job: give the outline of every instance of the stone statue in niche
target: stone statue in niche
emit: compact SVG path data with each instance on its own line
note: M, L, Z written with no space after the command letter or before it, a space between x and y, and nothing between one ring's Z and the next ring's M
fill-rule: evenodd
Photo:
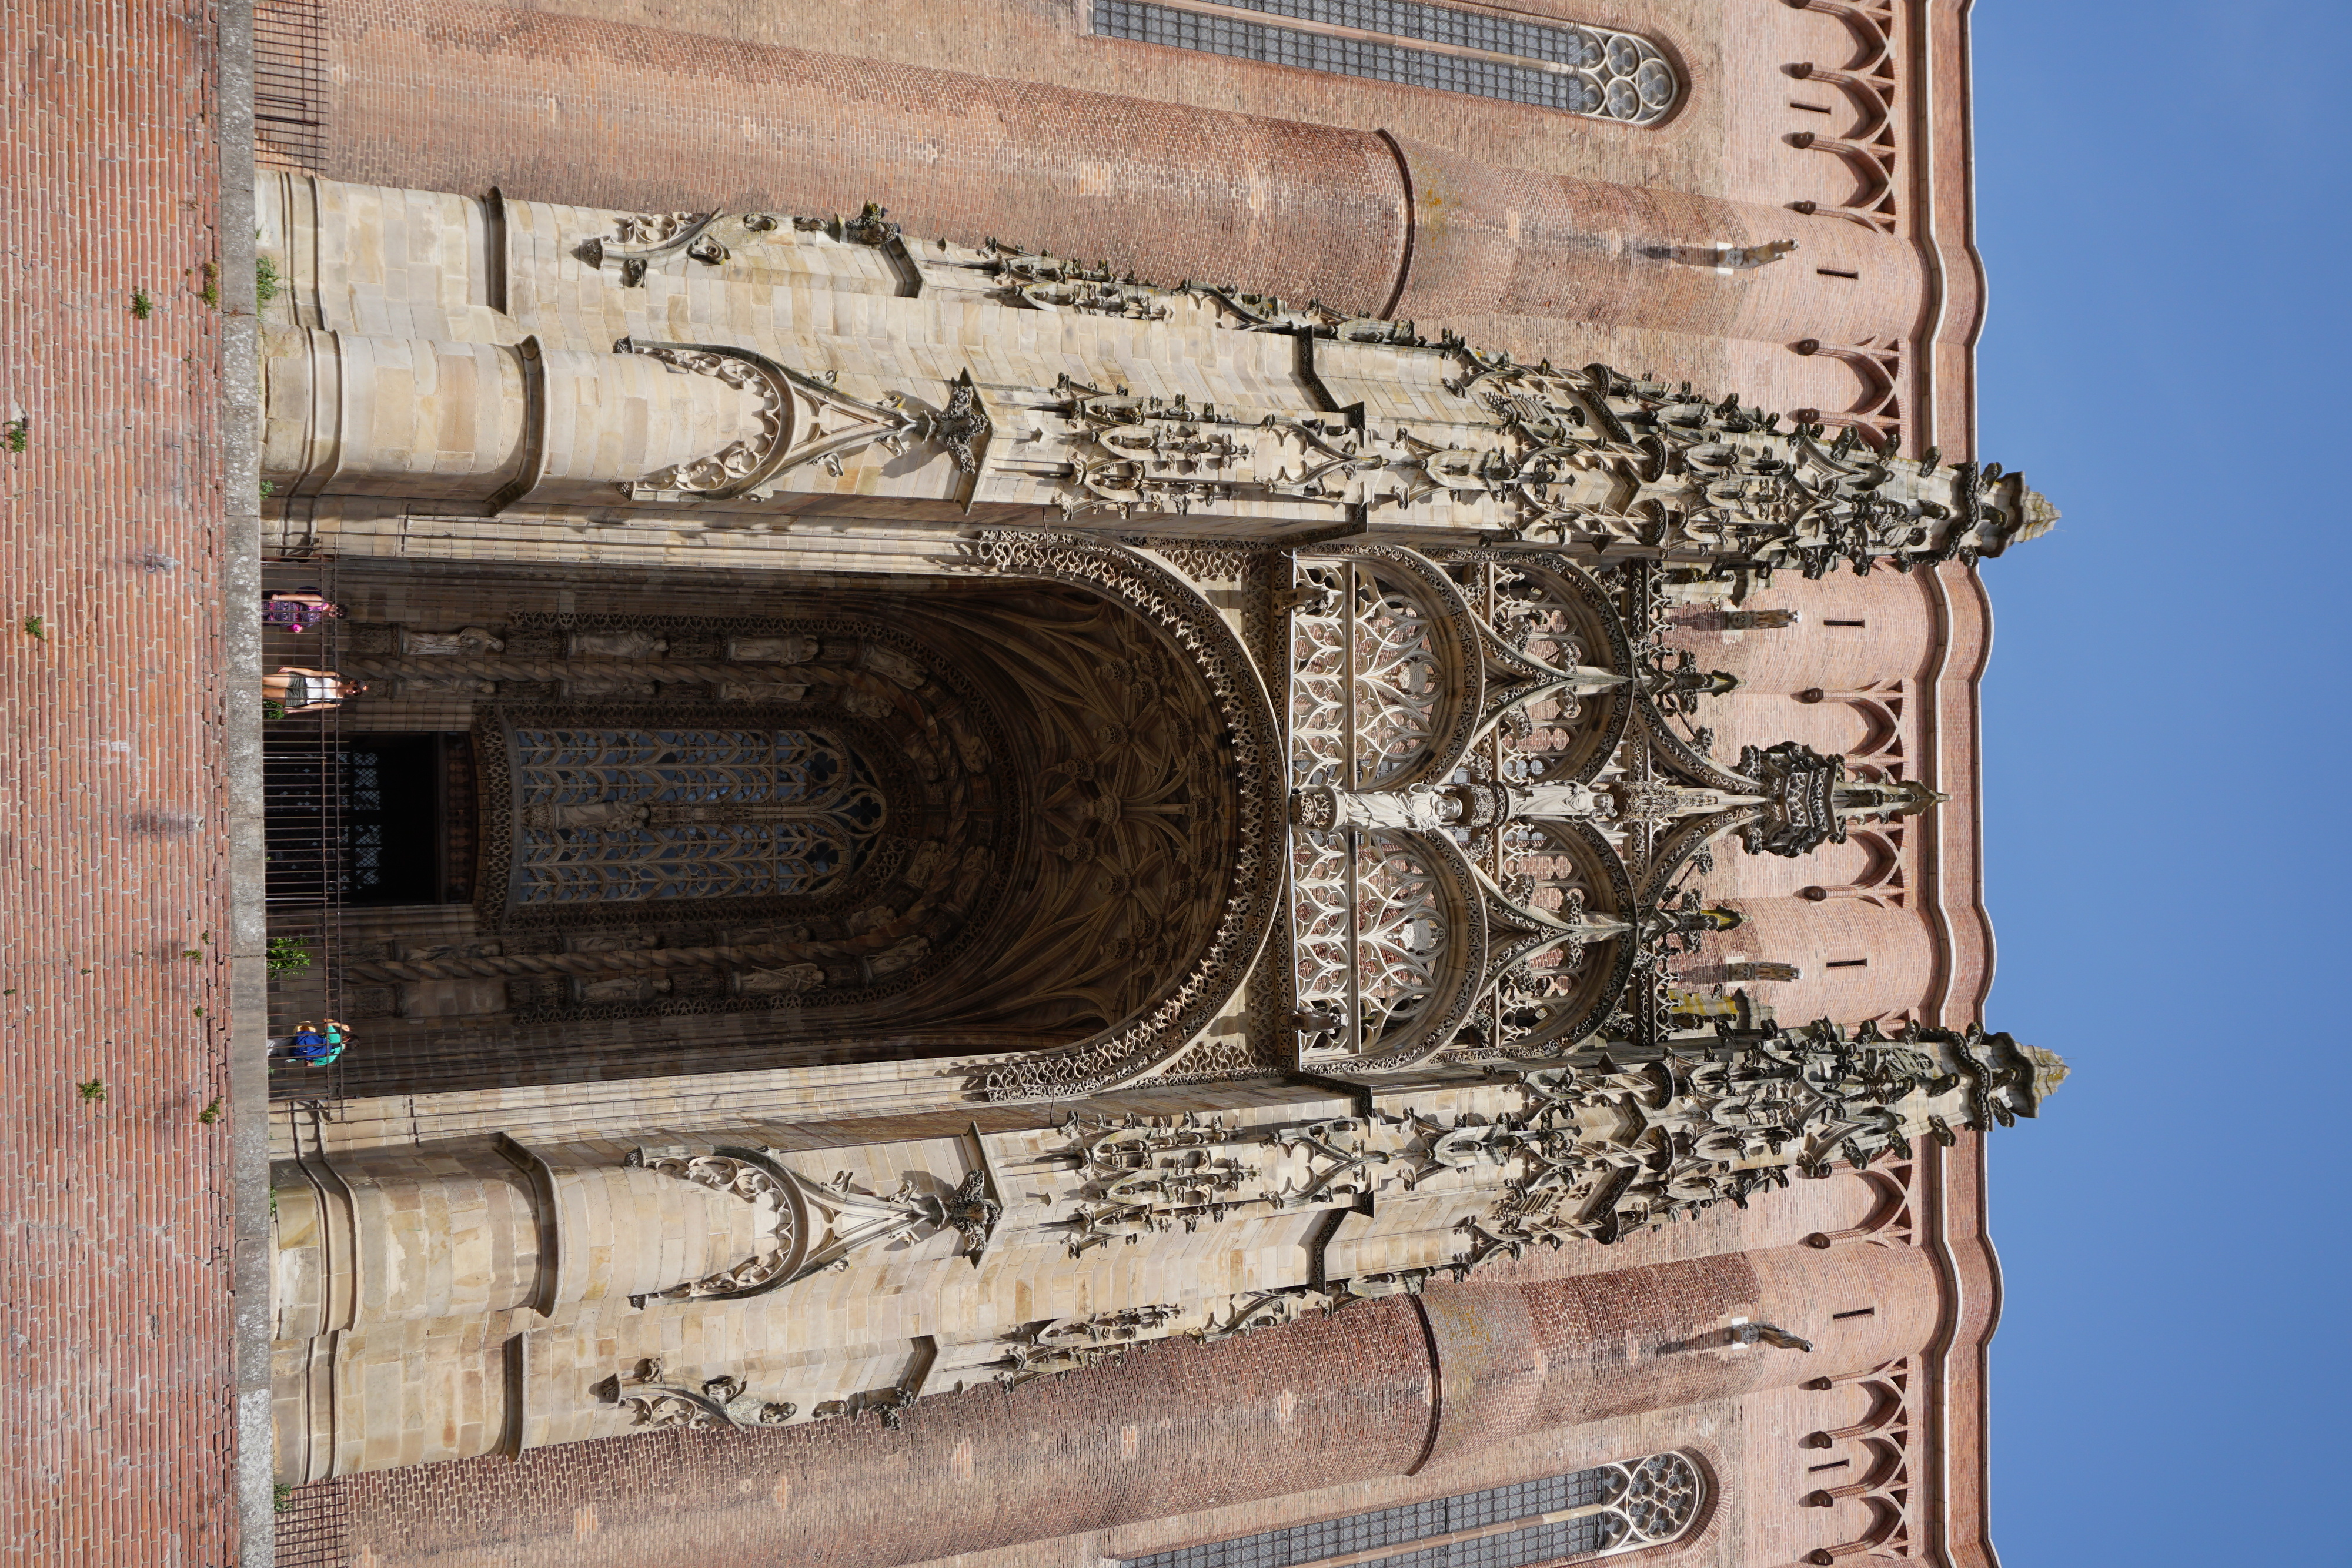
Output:
M929 943L925 937L914 936L903 940L866 961L866 967L877 979L903 971L920 962L929 952Z
M858 667L878 674L909 691L924 685L927 677L921 667L912 658L872 643L861 647L857 661Z
M400 653L416 656L458 656L493 654L504 652L506 642L484 626L467 626L454 632L437 632L402 628L400 633Z
M646 632L635 630L611 632L573 632L566 639L566 654L572 658L602 658L640 660L660 657L669 650L667 640Z
M650 808L641 803L605 801L573 805L533 805L521 808L519 814L524 826L534 828L619 831L641 826L650 820Z
M739 968L733 972L733 989L740 995L766 995L794 994L814 988L824 982L824 971L815 964L796 964L776 968Z
M946 867L949 852L948 846L937 841L925 841L919 844L900 876L909 885L919 888L929 888Z
M583 1004L646 1001L670 993L673 985L667 977L628 975L604 978L577 977L573 982L575 999Z
M651 948L657 945L656 936L646 933L624 931L620 932L575 932L565 934L566 951L584 953L630 951Z
M815 638L801 635L734 637L728 640L727 656L730 661L750 663L803 664L814 659L819 645Z
M807 942L810 938L810 928L805 925L761 924L727 928L719 934L714 945L739 947Z
M753 703L796 703L805 700L808 689L807 684L747 681L727 681L719 684L718 694L721 701Z
M652 678L614 674L611 675L569 675L562 683L566 697L574 699L590 697L647 700L656 695L656 685Z
M485 697L496 695L498 689L497 682L487 678L453 674L430 675L404 674L397 679L396 691L399 696L406 698L446 696Z

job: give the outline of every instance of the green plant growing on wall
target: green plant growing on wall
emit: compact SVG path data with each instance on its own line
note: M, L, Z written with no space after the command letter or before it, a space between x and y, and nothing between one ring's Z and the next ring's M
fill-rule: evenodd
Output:
M37 615L25 617L20 628L27 634L38 640L47 640L47 631L44 617Z
M152 317L154 302L152 298L143 288L134 288L131 294L131 309L135 319L145 320Z
M103 1103L107 1097L107 1088L101 1080L94 1079L79 1083L77 1087L80 1100L86 1103Z
M208 261L202 265L203 284L199 291L199 297L207 307L217 308L219 301L218 280L218 268L215 263Z
M312 965L313 957L305 938L282 936L270 940L266 950L265 959L268 975L274 977L306 971Z
M222 1102L219 1097L215 1097L198 1114L197 1119L201 1124L209 1125L217 1122L221 1114Z
M29 437L29 416L21 416L0 425L0 441L12 454L22 454L27 449Z
M256 267L256 297L257 305L268 305L278 297L283 283L273 258L263 256L257 259Z

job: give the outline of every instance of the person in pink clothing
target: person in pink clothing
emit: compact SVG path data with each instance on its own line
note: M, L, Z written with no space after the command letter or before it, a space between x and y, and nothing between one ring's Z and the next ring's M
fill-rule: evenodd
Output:
M331 601L314 591L305 591L294 592L265 591L262 617L264 626L298 632L310 632L327 620L343 618L344 608Z

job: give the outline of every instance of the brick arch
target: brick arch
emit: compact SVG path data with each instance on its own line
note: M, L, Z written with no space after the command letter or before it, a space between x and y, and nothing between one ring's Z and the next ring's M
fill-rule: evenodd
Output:
M1936 933L1924 912L1904 907L1885 907L1852 898L1818 903L1797 897L1740 899L1733 903L1744 916L1744 925L1719 938L1722 960L1756 959L1796 964L1803 973L1798 981L1753 983L1748 989L1785 1021L1801 1022L1824 1018L1845 1023L1881 1019L1923 1006L1938 975L1939 947Z
M1790 695L1816 689L1832 693L1920 675L1929 668L1936 655L1940 626L1928 585L1919 578L1881 570L1864 577L1843 572L1810 581L1792 572L1778 573L1771 584L1754 587L1742 601L1743 610L1793 610L1801 621L1791 628L1730 632L1706 628L1700 615L1691 614L1673 635L1677 644L1691 649L1703 664L1738 675L1743 694Z
M1869 715L1844 702L1805 702L1790 694L1741 689L1706 705L1700 716L1717 735L1717 756L1737 757L1744 746L1769 747L1782 741L1794 740L1825 755L1860 756L1868 747L1881 727Z

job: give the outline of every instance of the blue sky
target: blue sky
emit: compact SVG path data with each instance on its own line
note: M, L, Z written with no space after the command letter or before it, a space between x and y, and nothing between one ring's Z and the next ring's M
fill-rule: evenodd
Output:
M2352 6L2305 0L1978 0L1973 23L1979 237L1991 277L1991 309L1979 353L1981 455L2024 471L2066 514L2055 534L1986 565L1998 625L1984 700L1987 880L2000 949L1988 1022L2066 1054L2076 1071L2040 1120L1997 1137L1991 1213L2008 1289L1994 1358L1992 1526L2006 1568L2352 1562L2343 1521L2352 1382L2346 951L2347 605L2352 569L2344 460L2352 448Z

